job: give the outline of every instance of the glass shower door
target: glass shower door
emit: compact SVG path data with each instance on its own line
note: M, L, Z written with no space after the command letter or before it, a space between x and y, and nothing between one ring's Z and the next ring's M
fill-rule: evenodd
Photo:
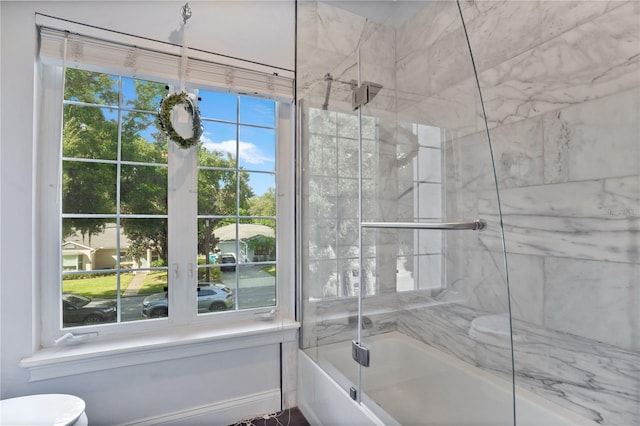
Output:
M508 284L493 160L468 47L457 5L453 2L426 2L400 25L373 24L357 50L358 82L352 99L359 118L359 265L357 280L360 313L352 355L359 363L357 398L387 424L509 425L514 423L514 395Z
M350 106L356 60L353 54L347 56L333 68L325 71L320 82L310 89L298 103L299 110L301 185L300 209L301 259L301 277L302 283L301 306L302 316L301 347L348 395L357 389L358 367L351 359L351 342L355 339L358 321L358 202L358 150L359 124L357 115Z

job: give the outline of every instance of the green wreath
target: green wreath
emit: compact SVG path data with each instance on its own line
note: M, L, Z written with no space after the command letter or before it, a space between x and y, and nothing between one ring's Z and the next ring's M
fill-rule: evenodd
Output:
M159 129L168 135L169 138L182 148L186 149L197 144L203 132L203 129L198 108L197 107L186 92L168 94L166 97L161 100L157 120ZM171 113L174 107L181 103L192 118L192 136L185 139L175 130L171 121Z

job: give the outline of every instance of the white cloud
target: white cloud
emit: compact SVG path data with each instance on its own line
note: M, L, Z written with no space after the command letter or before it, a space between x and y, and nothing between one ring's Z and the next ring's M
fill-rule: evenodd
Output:
M239 144L240 158L241 162L258 165L268 163L273 163L275 159L261 151L259 147L252 143L240 141ZM227 153L230 153L235 156L236 152L236 140L230 140L219 142L212 142L205 134L201 138L203 145L207 150L214 151L219 151Z

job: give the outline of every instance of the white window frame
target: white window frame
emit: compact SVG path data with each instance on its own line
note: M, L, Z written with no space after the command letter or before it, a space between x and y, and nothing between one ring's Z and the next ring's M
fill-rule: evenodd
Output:
M186 285L195 282L197 250L197 197L193 196L197 188L197 154L195 149L183 150L170 142L168 148L179 161L188 165L187 179L169 179L168 191L178 190L179 196L169 198L169 241L175 240L176 235L192 235L193 239L186 244L192 250L170 251L169 267L170 283L169 302L172 311L167 319L147 320L82 327L81 329L62 329L61 324L61 229L60 218L61 130L62 118L64 61L54 59L37 62L37 73L42 80L36 82L36 92L40 101L40 109L35 118L38 131L34 201L37 209L34 233L37 261L34 265L39 297L35 302L35 311L41 325L39 344L41 348L55 345L55 341L70 332L76 335L63 340L60 344L87 339L83 347L60 351L59 345L53 350L43 350L22 362L23 366L37 370L43 365L56 364L71 353L82 359L95 358L116 348L135 352L144 348L148 352L149 346L162 347L167 335L173 336L172 346L181 341L185 343L234 338L234 337L297 329L294 316L294 167L287 167L294 161L294 107L292 99L277 99L276 119L277 163L281 165L276 172L277 204L276 221L277 249L277 274L276 278L277 306L224 312L213 315L197 315L196 302L196 285ZM102 69L88 65L81 68L129 77L159 81L158 76L147 76L125 69ZM172 222L172 211L190 204L193 220ZM85 366L76 371L96 371L106 366ZM162 355L146 357L146 363L169 356L165 351ZM213 85L208 87L199 81L191 83L202 89L221 89ZM42 378L57 377L58 373L50 371L35 376ZM169 75L165 80L170 84L178 85L176 78ZM264 96L274 98L273 93ZM182 165L174 163L170 168Z

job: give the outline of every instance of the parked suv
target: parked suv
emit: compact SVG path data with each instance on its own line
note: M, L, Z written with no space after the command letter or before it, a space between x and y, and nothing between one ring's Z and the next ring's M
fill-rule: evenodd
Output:
M223 311L233 308L233 293L229 288L222 284L212 283L198 283L198 292L197 297L198 309L198 313L208 312ZM143 300L142 311L143 316L149 318L168 317L168 305L167 301L168 291L152 294L148 296Z
M62 295L63 321L64 326L75 324L81 324L88 325L102 323L115 322L117 313L115 300L95 300L76 294L66 293Z
M236 257L234 253L225 253L221 255L220 261L222 265L220 268L223 271L235 271L236 269L236 265L237 261Z

